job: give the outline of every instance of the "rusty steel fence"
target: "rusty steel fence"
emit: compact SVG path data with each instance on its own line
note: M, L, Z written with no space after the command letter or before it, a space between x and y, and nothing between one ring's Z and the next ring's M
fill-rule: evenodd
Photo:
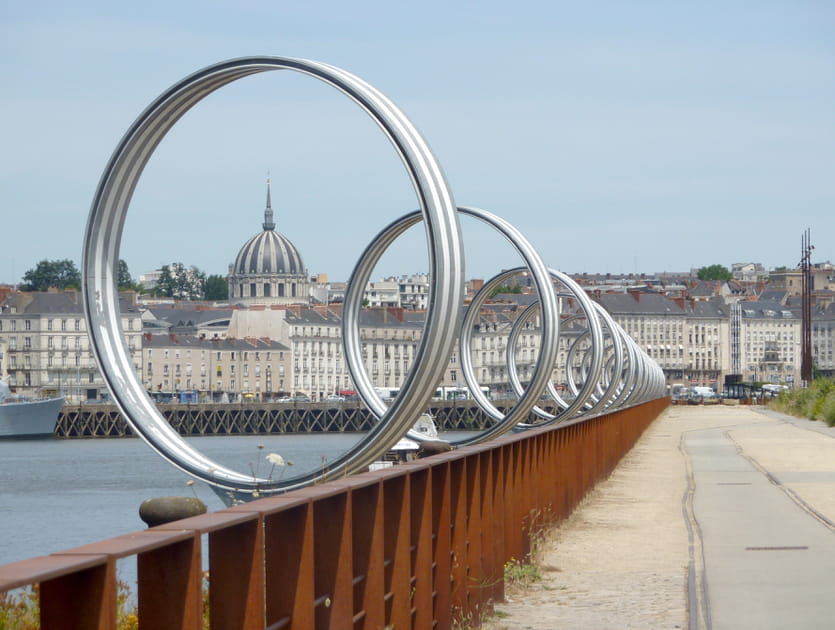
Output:
M532 534L565 518L594 484L608 475L647 427L670 402L663 398L594 417L525 432L379 471L363 473L41 557L0 566L0 592L37 585L42 629L86 628L108 630L117 628L117 561L136 557L138 619L141 629L199 630L205 627L203 608L207 599L211 630L273 629L447 629L464 619L474 622L504 596L504 565L513 559L524 560L529 553ZM203 536L208 540L208 567L203 567Z

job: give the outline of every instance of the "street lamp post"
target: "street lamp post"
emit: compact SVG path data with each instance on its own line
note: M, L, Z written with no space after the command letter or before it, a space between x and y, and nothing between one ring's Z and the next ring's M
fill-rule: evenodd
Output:
M810 231L808 228L802 236L802 246L800 263L802 276L802 348L801 373L802 387L808 385L812 380L811 325L811 253L814 247L810 242Z

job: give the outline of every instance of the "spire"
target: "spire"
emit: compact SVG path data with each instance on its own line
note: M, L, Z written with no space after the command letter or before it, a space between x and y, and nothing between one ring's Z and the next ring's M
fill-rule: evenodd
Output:
M267 181L267 185L266 206L264 216L263 230L267 231L271 231L275 229L275 224L273 218L273 211L271 207L270 180L269 174L268 173Z

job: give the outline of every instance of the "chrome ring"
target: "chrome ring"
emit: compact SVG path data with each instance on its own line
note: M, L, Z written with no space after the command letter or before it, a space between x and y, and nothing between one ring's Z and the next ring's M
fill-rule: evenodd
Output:
M214 64L179 81L155 100L131 126L115 150L102 175L90 211L85 233L82 266L82 287L86 317L93 353L114 399L133 430L168 461L189 474L215 487L246 494L285 490L359 470L375 460L402 435L415 410L423 408L429 400L455 342L464 292L463 248L458 215L452 195L440 166L424 140L408 119L387 97L358 77L328 64L284 57L248 57ZM260 479L225 468L190 446L170 427L146 393L134 369L121 332L117 284L118 255L124 222L135 186L154 150L177 121L192 107L223 86L249 75L276 70L290 70L309 75L335 88L356 102L378 125L392 143L413 181L427 235L432 283L421 357L421 374L412 379L412 394L391 408L389 416L356 445L330 464L328 472L307 474L282 482Z
M494 228L509 241L526 263L527 267L503 274L486 285L472 301L460 327L461 349L469 338L467 333L472 329L472 320L491 289L505 278L516 274L521 270L530 272L539 295L540 302L544 304L542 321L543 359L538 362L529 391L519 399L507 417L494 407L476 387L471 392L477 403L496 423L488 429L468 439L455 442L456 445L471 444L495 437L508 431L522 418L526 418L535 404L538 391L544 388L550 376L549 366L553 365L556 355L559 318L555 294L547 267L525 237L507 221L485 210L469 207L458 207L460 213L477 219ZM361 358L361 341L359 331L359 314L364 289L377 262L390 245L406 230L422 219L418 212L411 212L387 226L372 239L371 243L361 255L348 283L344 300L342 331L346 362L358 395L374 414L384 423L390 410L377 394ZM417 359L413 364L401 391L411 392L410 380L422 364ZM407 431L406 436L417 441L424 441L424 436L414 431ZM412 417L412 423L426 409L425 401ZM462 368L466 378L467 366L462 364L469 355L461 350ZM400 395L395 400L391 408L410 396ZM457 334L460 326L454 323L454 330ZM430 385L433 391L439 379Z

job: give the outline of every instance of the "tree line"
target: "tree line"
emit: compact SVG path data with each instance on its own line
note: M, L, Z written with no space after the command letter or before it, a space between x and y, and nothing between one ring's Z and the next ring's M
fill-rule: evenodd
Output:
M228 299L228 285L225 277L218 275L207 275L195 266L187 266L180 262L174 262L160 268L160 276L154 288L147 292L156 297L164 297L185 300L212 300L219 301ZM60 260L43 260L24 274L19 289L23 291L45 291L51 288L80 290L81 282L80 272L73 261L69 259ZM732 273L726 266L715 264L698 269L697 276L700 280L732 280ZM133 290L143 293L143 287L133 280L126 262L120 259L118 265L118 290ZM492 293L507 292L519 292L519 287L501 286Z
M228 296L228 287L226 279L219 275L207 275L195 266L187 266L180 262L174 262L161 268L159 278L154 288L147 292L154 296L188 300L226 300ZM81 284L80 272L73 261L69 259L51 260L44 259L24 274L18 288L22 291L46 291L51 288L62 290L80 290ZM119 259L117 279L119 291L133 290L139 292L144 292L143 287L132 278L127 263Z

